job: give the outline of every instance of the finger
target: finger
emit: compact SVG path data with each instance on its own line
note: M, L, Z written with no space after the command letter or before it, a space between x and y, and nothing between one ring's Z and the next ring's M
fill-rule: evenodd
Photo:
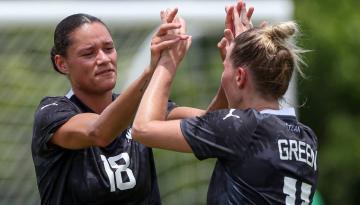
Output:
M246 16L248 21L248 26L246 27L250 28L253 28L252 22L251 18L254 12L254 7L250 7L248 11L247 12Z
M267 26L268 24L268 22L264 21L262 21L260 25L261 28L263 28Z
M218 48L222 48L226 46L226 38L224 37L218 42L217 46Z
M240 15L241 21L242 23L247 24L248 22L248 20L246 10L246 5L247 4L243 3L241 9Z
M227 10L225 22L225 29L229 29L234 30L233 14L234 7L233 6L229 6Z
M243 5L243 4L242 0L240 0L236 3L235 8L239 15L240 14L241 14L242 9Z
M166 21L167 19L167 23L169 23L173 22L174 19L178 11L178 8L174 8L174 9L169 11L168 15Z
M225 29L224 32L224 37L226 38L227 42L228 43L232 42L234 40L234 36L230 29Z
M162 22L165 23L166 23L166 16L165 11L161 10L160 13L160 17Z
M181 40L185 40L189 38L189 36L187 35L180 35L170 34L166 34L168 35L161 36L157 36L152 39L151 44L152 45L159 44L161 42L171 40L178 38Z
M160 26L156 35L159 36L161 36L167 34L168 31L173 29L177 29L181 27L181 25L177 23L168 23L164 24L160 25Z
M238 5L243 2L238 2L238 3L233 10L233 20L234 28L233 32L236 36L240 33L242 32L242 27L241 29L242 24L241 19L238 12L237 5Z
M250 7L247 13L247 17L250 21L252 16L253 15L254 9L254 8L255 7Z
M219 50L220 55L222 60L224 60L226 55L226 44L227 42L225 37L223 37L217 45L217 46Z
M154 45L151 46L151 50L154 51L159 52L165 49L171 48L172 47L177 44L180 39L179 38L175 38L177 39L174 39L167 41L162 42L158 44Z
M228 13L228 11L231 6L227 5L225 7L225 12Z

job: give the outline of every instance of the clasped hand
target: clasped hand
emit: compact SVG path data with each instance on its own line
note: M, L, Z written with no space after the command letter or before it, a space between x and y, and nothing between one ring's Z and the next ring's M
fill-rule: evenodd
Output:
M187 52L191 44L191 36L186 35L186 21L177 15L178 9L176 8L174 9L168 9L165 11L161 11L160 15L162 22L158 30L153 37L151 43L151 51L152 55L151 62L151 66L154 70L158 63L166 64L166 67L170 67L176 69L183 58Z
M162 23L153 37L151 43L151 68L155 69L158 63L166 64L166 67L170 67L176 69L187 52L191 44L191 36L186 34L186 21L177 15L179 9L175 8L176 9L169 9L160 12ZM217 45L220 52L220 56L224 61L228 49L233 39L245 31L253 27L251 20L252 15L254 11L254 7L250 7L247 11L246 4L241 0L239 0L236 4L228 6L225 9L226 13L224 35Z

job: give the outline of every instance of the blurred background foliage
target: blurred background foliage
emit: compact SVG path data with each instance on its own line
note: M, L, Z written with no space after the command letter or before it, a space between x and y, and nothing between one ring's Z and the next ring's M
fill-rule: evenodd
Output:
M294 0L294 18L300 24L303 33L299 42L301 46L312 51L304 55L308 66L304 69L308 79L298 79L298 88L299 114L301 121L314 129L318 136L320 149L318 158L320 174L318 189L326 205L356 205L360 200L360 151L356 151L360 145L360 108L360 75L357 71L360 67L360 37L360 15L358 11L360 1L356 0L337 1L333 0ZM48 95L64 95L70 87L66 78L53 71L49 57L49 52L52 45L52 37L54 25L23 25L0 27L0 178L0 204L8 205L23 204L39 204L35 175L30 150L33 114L41 98ZM216 46L222 31L220 30L205 36L194 38L192 47L181 66L173 85L171 99L180 105L185 105L205 108L212 98L219 86L222 67ZM155 155L162 199L164 204L174 205L179 204L205 204L207 189L214 163L213 159L199 162L193 155L155 150ZM121 92L122 84L126 79L130 62L138 47L156 25L151 25L126 31L119 26L110 25L118 53L119 88L115 92Z
M319 154L318 159L320 166L319 189L324 199L326 204L359 204L360 200L360 153L359 149L360 143L360 76L359 72L360 66L360 14L358 10L360 2L356 0L337 1L333 0L303 0L294 2L295 6L295 18L301 26L304 34L301 42L305 48L313 50L305 55L308 65L306 71L308 79L300 81L298 85L299 101L306 103L300 110L300 117L303 122L311 126L318 135L319 143Z

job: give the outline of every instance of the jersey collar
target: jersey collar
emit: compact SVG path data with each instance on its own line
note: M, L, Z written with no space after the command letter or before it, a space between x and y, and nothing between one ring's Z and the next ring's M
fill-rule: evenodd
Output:
M89 112L96 113L93 110L86 105L78 98L77 97L74 93L72 89L70 89L65 96L67 98L71 101L75 103L76 105L80 107L80 109L84 112ZM118 95L117 95L113 93L112 96L112 101L114 101Z
M72 89L70 89L65 96L69 99L74 95L74 93Z
M285 116L296 116L295 111L295 109L291 107L289 108L283 108L278 110L268 109L266 109L259 112L262 114L269 114Z

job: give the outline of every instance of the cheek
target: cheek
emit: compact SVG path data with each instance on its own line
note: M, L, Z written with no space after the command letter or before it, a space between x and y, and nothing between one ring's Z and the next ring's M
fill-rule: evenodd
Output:
M233 71L235 70L227 69L225 70L224 71L222 75L221 82L221 83L227 97L231 96L234 92L236 90L235 87L235 79L234 77L235 73Z
M229 73L224 71L222 74L221 81L222 88L223 88L226 94L227 95L229 88L230 85L229 85L231 82L229 77L230 77Z
M231 82L232 74L228 69L224 69L223 73L222 74L221 81L222 85L226 85L230 83Z
M83 61L77 61L77 62L72 64L71 70L70 74L72 79L77 81L80 82L85 82L93 75L93 71L94 69L92 63Z
M112 62L116 67L117 63L117 54L116 49L110 56Z

